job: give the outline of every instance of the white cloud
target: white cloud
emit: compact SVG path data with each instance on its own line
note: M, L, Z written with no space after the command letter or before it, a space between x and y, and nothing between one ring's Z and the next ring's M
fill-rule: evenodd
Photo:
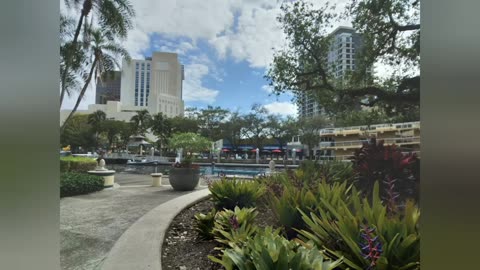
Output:
M269 94L271 94L273 91L273 87L269 85L263 85L261 88L263 91Z
M183 87L183 98L186 102L193 101L197 101L204 102L209 104L214 102L219 92L218 90L210 89L203 86L201 81L204 76L208 74L209 70L208 66L203 64L191 64L185 66L185 79Z
M274 114L279 114L283 116L289 116L287 115L296 116L297 114L297 105L290 102L280 102L276 101L268 104L263 105L268 111L269 113Z

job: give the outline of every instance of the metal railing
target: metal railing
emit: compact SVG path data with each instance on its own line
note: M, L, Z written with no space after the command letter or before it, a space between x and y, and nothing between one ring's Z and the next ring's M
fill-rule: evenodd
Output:
M329 142L321 142L320 144L320 148L341 147L347 147L351 146L360 147L365 143L369 141L367 140L356 140L355 141L351 141ZM379 140L383 140L385 145L386 144L396 144L398 145L410 143L416 144L420 143L420 137L401 137L397 138L388 138L376 139Z

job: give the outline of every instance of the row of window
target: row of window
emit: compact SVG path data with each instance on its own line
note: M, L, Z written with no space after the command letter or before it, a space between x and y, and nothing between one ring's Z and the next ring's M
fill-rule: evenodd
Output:
M141 70L145 70L145 63L142 63L141 65ZM139 63L136 63L136 70L138 71L140 68L140 67ZM147 70L150 70L150 65L148 62L146 65Z

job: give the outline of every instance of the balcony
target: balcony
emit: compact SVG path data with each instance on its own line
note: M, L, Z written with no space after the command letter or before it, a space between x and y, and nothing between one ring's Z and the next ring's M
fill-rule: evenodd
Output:
M356 140L355 141L351 141L329 142L320 142L320 148L323 149L335 150L338 149L357 149L361 147L367 140ZM381 139L384 141L384 145L390 145L394 144L399 146L408 145L416 145L420 144L420 137L406 137L402 138L389 138Z

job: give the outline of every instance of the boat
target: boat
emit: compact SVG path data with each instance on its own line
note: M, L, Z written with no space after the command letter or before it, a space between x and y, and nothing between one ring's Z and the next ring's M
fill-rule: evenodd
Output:
M135 158L127 161L127 165L157 165L160 163L156 160L149 160L145 158L135 159Z

